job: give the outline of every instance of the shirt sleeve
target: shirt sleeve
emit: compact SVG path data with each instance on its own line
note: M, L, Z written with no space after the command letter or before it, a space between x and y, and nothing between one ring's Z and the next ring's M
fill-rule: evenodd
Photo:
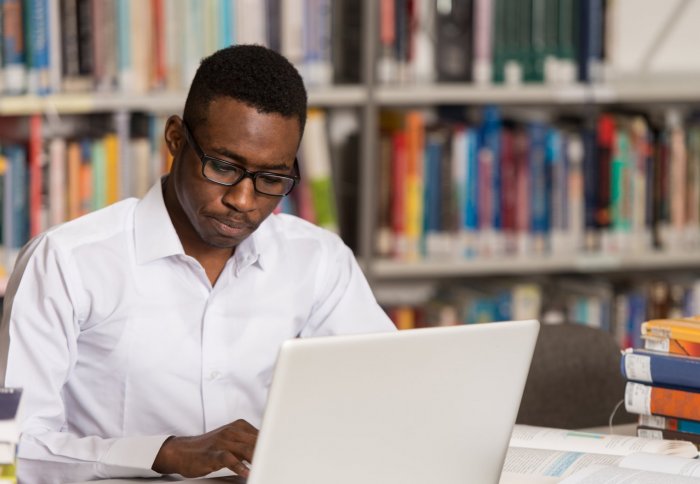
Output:
M73 267L57 248L52 248L47 236L43 234L26 245L18 259L6 291L4 312L0 332L0 375L5 386L24 388L18 417L21 434L18 450L18 472L21 482L66 482L101 477L158 477L151 467L157 453L167 436L152 436L121 438L105 438L75 435L67 428L62 388L69 379L77 361L77 343L80 332L81 303L78 290L80 282Z
M389 331L397 330L386 313L378 304L365 277L352 252L340 239L333 237L334 244L327 245L320 261L313 308L309 319L300 336L304 337Z

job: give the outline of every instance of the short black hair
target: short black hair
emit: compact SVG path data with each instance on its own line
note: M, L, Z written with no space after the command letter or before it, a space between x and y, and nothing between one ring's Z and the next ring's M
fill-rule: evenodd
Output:
M184 121L192 128L205 121L208 107L211 101L220 97L229 97L245 103L263 113L276 113L286 117L297 117L300 125L300 136L304 131L307 109L307 94L301 76L295 67L281 54L260 45L235 45L220 50L202 60L190 87L183 114Z

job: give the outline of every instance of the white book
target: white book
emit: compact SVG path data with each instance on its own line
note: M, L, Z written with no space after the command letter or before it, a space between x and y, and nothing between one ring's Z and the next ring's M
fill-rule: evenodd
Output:
M265 5L265 1L255 0L237 0L235 8L235 12L237 44L250 44L267 45L267 27ZM282 3L283 7L288 3L286 0ZM303 10L301 14L303 16Z

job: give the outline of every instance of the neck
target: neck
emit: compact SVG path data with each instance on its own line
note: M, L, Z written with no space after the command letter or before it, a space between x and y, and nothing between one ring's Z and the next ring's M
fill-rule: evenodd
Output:
M165 205L172 223L183 247L185 254L196 259L205 270L212 285L214 285L227 261L235 252L235 247L227 248L214 247L203 242L192 226L177 199L177 196L167 178L163 185L163 191Z

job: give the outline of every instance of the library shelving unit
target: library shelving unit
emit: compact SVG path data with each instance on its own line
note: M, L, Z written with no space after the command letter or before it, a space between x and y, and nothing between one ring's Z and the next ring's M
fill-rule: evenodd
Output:
M356 60L359 64L361 82L351 85L335 85L309 89L309 106L327 109L352 108L359 119L359 154L355 165L357 185L354 189L357 193L355 210L345 210L344 215L352 217L357 230L357 239L350 242L372 286L377 288L386 282L405 281L430 281L438 283L453 280L475 280L512 276L603 275L700 269L700 253L674 251L612 255L602 254L584 254L483 259L479 258L427 258L409 261L378 256L375 249L377 236L378 180L380 159L380 114L385 109L425 109L440 105L521 107L550 112L587 109L600 110L619 105L634 106L641 110L658 111L664 106L700 104L700 78L667 77L663 81L632 78L624 80L587 84L576 83L568 84L525 83L520 85L443 83L419 84L384 84L378 81L376 63L380 53L380 2L364 0L356 4L362 6L361 54ZM186 93L176 90L141 94L113 93L54 94L47 96L0 96L0 116L30 116L34 114L72 114L113 113L129 115L142 112L160 115L181 112Z
M363 112L364 116L359 190L358 219L359 242L357 256L380 301L388 307L397 324L401 327L399 311L392 313L393 307L417 309L417 317L436 316L421 298L431 298L434 292L423 290L428 286L450 290L465 285L475 292L505 285L532 281L535 285L543 281L558 290L557 280L578 281L585 298L588 289L592 295L598 290L596 281L620 283L607 300L613 306L617 304L617 290L635 292L637 282L647 290L658 280L680 278L684 284L695 284L695 306L697 310L697 272L700 268L700 248L606 252L566 251L562 254L477 257L424 256L398 257L378 254L378 212L380 205L381 188L377 181L382 175L381 116L384 111L425 111L438 106L459 106L475 110L493 106L522 113L544 112L544 119L555 117L557 113L578 113L580 117L589 119L607 111L642 112L662 124L667 109L671 108L689 112L700 105L700 75L618 76L613 80L582 83L522 83L518 85L503 83L386 83L379 80L378 60L382 49L380 7L372 2L365 2L364 22L368 33L363 40L365 81L367 97ZM634 329L626 328L626 335L618 335L620 345L632 344ZM541 295L558 305L564 298L561 292ZM608 321L606 329L616 334L620 330L619 323ZM629 318L640 324L645 315L630 313ZM604 309L611 314L619 309L615 306Z

